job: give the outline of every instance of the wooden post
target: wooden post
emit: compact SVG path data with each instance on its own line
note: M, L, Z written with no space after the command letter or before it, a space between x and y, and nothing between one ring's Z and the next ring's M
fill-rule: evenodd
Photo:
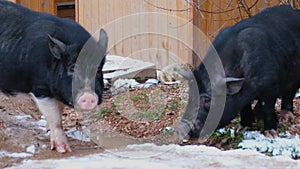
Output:
M79 0L75 0L75 21L78 22L79 22Z
M200 23L199 12L197 7L201 4L199 4L199 0L193 0L193 4L195 4L192 6L193 10L193 26L194 24L193 33L193 45L192 60L193 64L192 62L193 67L197 67L201 62L200 56L197 55L195 51L199 48L200 38L198 35L198 30L195 30L195 27L197 27L199 28Z
M52 15L57 15L57 0L51 0L50 3L50 9L51 9L50 13L54 14Z

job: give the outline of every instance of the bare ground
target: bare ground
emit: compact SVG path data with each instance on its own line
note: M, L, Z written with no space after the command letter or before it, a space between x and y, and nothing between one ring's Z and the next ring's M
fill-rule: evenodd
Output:
M75 127L79 130L86 128L96 131L105 128L108 132L112 131L130 138L142 139L146 140L154 137L161 133L165 127L175 125L184 111L187 101L187 92L185 83L180 85L162 85L156 86L146 89L136 89L120 93L116 95L105 94L103 102L98 110L89 114L81 114L69 108L65 108L63 115L63 122L65 131ZM50 159L48 158L60 159L75 156L82 156L96 153L103 152L104 148L92 142L84 142L69 138L68 139L73 152L71 153L60 154L55 151L50 151L50 144L49 135L45 135L45 131L34 124L42 117L33 102L28 95L19 95L15 97L0 94L0 118L6 123L6 128L0 128L0 168L13 165L27 159ZM300 113L300 99L294 99L295 115L295 120L279 129L289 130L292 134L300 134ZM229 149L234 148L235 141L227 138L215 138L209 140L203 144L214 146L223 149ZM26 148L35 144L35 152L32 156L23 158L5 157L1 158L1 151L16 152L26 152ZM17 119L21 115L31 115L25 118ZM185 144L197 144L199 143L191 141ZM278 101L276 108L281 109Z
M0 119L4 121L6 125L6 128L0 128L0 169L20 162L26 159L47 159L52 158L57 159L69 157L74 156L82 156L90 154L102 152L103 149L92 142L84 142L69 138L68 139L73 152L70 153L60 154L55 151L50 151L50 138L45 131L38 127L35 123L40 120L41 116L34 103L28 95L19 95L15 97L0 94ZM66 108L63 115L65 130L77 125L77 115L76 113L68 108ZM26 148L33 145L36 147L33 156L24 158L5 157L1 158L1 151L5 151L14 153L15 152L21 153L26 152Z

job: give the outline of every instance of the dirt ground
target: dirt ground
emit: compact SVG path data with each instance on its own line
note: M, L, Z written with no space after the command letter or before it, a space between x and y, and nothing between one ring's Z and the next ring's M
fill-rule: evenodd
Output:
M79 130L88 128L92 131L96 131L105 128L110 132L110 130L128 137L147 140L153 138L159 134L169 126L171 126L177 122L180 116L184 111L188 99L186 85L183 84L179 85L162 85L156 86L146 89L136 89L130 90L114 95L107 93L103 96L104 100L98 111L82 114L69 108L65 108L63 115L64 130L67 131L74 127ZM48 136L44 130L36 124L41 119L41 115L31 99L28 95L19 95L15 97L0 94L0 118L6 123L6 128L0 128L0 168L4 168L28 159L47 159L51 158L60 159L75 156L82 156L105 151L104 147L93 142L85 142L69 138L68 139L73 152L71 153L60 154L55 151L50 151L50 146L49 133ZM300 126L294 124L300 124L300 114L299 116L300 103L300 99L295 99L295 121L287 125L283 128L294 134L300 134ZM22 158L6 157L1 157L1 151L14 152L26 152L26 148L35 145L35 151L32 156ZM210 140L204 144L215 146L224 149L229 149L233 148L236 140L220 140L219 138ZM198 144L193 141L186 144ZM276 108L281 108L278 102Z
M0 119L5 122L7 128L0 128L0 168L3 168L20 162L26 159L47 159L52 158L59 159L74 156L82 156L95 153L103 152L103 149L94 143L92 142L85 142L69 138L68 139L73 152L70 153L60 154L55 151L50 151L50 139L49 134L47 135L45 130L42 129L35 123L41 119L41 114L40 114L31 98L27 95L19 95L15 97L3 95L1 92L0 97ZM73 110L66 108L63 114L64 126L66 131L71 128L77 126L77 113ZM1 156L1 152L5 151L13 153L19 153L26 152L26 148L27 148L33 145L35 146L35 152L33 156L24 158L4 157Z

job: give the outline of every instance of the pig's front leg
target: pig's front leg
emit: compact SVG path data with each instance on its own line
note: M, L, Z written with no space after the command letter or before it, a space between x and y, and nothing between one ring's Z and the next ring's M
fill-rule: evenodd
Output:
M55 99L51 98L38 98L34 97L35 102L41 113L45 115L48 126L50 131L51 149L56 149L57 152L63 153L67 152L71 152L71 149L69 145L65 134L62 128L62 124L61 115L63 107L62 103L61 103Z

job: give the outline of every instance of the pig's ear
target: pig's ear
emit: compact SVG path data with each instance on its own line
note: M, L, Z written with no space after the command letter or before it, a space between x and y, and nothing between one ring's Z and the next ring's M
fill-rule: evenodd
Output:
M103 29L101 29L100 32L98 44L100 48L99 54L100 54L102 58L103 55L103 57L99 66L99 68L101 68L102 69L104 65L106 60L106 56L107 54L106 52L108 44L108 37L106 31Z
M192 71L178 70L177 73L184 77L186 80L192 80L194 76Z
M103 29L101 29L100 32L99 42L98 42L102 50L104 50L105 54L107 49L108 43L108 37L106 31Z
M227 88L227 94L229 95L233 95L239 92L241 89L244 82L244 78L236 78L232 77L228 77L224 80L226 80Z
M55 58L59 60L61 59L63 54L66 50L66 45L64 43L57 39L49 35L48 36L49 40L48 43L50 51Z

